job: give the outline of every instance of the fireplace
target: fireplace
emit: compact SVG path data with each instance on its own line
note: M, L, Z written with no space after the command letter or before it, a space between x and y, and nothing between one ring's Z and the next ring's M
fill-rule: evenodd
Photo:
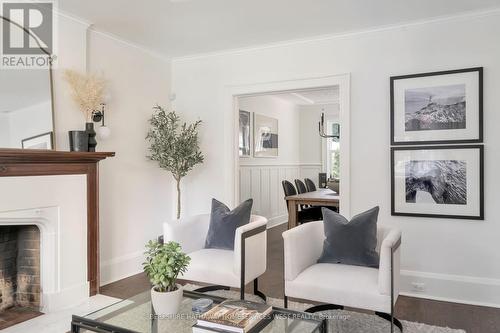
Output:
M15 307L23 307L36 310L40 309L40 294L41 290L40 279L40 231L35 225L25 225L23 226L0 226L0 311Z
M42 314L39 310L41 305L41 265L40 250L41 234L39 228L34 225L0 225L0 330L4 329L17 323L33 318Z
M113 153L82 153L32 150L0 149L0 256L0 310L0 329L30 319L43 313L49 314L81 303L99 291L99 215L98 162L115 154Z

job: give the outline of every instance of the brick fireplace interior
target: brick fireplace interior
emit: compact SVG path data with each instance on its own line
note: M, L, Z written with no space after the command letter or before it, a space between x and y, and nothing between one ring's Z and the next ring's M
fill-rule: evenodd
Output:
M41 291L40 276L40 232L37 226L31 225L24 225L22 226L0 226L0 330L18 323L35 317L39 315Z

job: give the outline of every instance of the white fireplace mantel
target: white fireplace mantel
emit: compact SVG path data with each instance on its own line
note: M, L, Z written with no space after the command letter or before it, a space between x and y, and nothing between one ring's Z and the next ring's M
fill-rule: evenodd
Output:
M40 255L41 311L45 313L49 313L82 303L89 297L89 282L87 278L87 210L86 179L85 175L61 175L57 176L0 177L0 225L36 225L40 231Z

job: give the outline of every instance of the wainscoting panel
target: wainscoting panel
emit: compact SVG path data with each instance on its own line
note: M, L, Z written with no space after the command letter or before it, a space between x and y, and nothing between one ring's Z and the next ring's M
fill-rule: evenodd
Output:
M250 198L254 199L253 214L261 215L265 217L269 220L268 226L273 226L287 221L288 215L281 180L287 180L293 183L295 179L312 178L317 184L318 180L318 174L322 169L321 164L288 164L284 165L241 165L239 173L240 202Z
M318 174L323 171L322 170L322 165L320 164L301 164L300 169L300 177L301 179L308 178L312 179L316 185L317 187L319 183L319 178Z

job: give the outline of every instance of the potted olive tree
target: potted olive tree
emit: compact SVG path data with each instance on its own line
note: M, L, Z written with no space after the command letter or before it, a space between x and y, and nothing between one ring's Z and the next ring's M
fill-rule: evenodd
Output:
M190 257L183 252L181 246L177 243L172 241L164 244L154 240L147 242L145 254L147 259L143 264L145 272L153 286L151 290L151 299L156 314L161 315L165 315L174 314L178 312L182 299L183 292L181 285L176 283L178 275L185 272L190 261Z
M176 181L177 197L177 220L181 215L181 179L187 175L197 164L203 163L204 158L199 146L198 133L198 129L202 122L199 120L189 125L185 122L181 124L180 118L175 111L168 112L162 107L158 105L153 108L154 112L150 121L151 127L146 138L150 143L150 154L148 158L154 161L157 161L160 167L172 173L173 177Z

